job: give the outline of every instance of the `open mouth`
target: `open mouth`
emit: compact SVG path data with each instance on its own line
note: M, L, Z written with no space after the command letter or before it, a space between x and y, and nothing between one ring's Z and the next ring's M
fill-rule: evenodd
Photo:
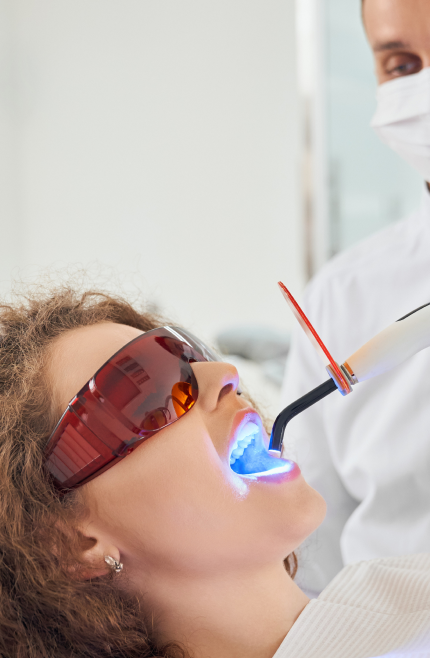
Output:
M256 477L260 475L266 475L290 472L294 467L294 463L274 456L270 455L264 443L261 429L258 424L252 421L248 421L242 426L238 432L231 450L230 457L230 467L236 473L243 476L251 476Z

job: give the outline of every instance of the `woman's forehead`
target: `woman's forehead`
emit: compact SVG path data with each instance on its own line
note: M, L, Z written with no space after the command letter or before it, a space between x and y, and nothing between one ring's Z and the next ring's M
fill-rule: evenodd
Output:
M144 333L140 330L130 326L108 322L73 329L68 331L55 340L51 352L48 373L55 399L55 404L59 405L60 409L65 409L68 403L103 364L120 349L135 338Z

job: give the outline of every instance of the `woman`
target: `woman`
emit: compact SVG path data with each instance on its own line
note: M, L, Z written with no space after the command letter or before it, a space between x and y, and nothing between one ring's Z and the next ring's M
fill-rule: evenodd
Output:
M122 656L265 658L291 656L373 656L408 643L429 641L430 589L427 555L397 564L375 564L369 569L353 569L311 604L292 579L294 563L293 550L320 524L326 507L321 497L305 483L296 464L267 455L267 438L259 416L239 391L236 368L221 362L192 335L180 329L164 327L159 319L134 309L128 302L98 293L80 295L66 288L36 295L0 309L0 505L0 655L14 658ZM365 609L373 586L378 593L376 608ZM379 613L378 632L372 635L372 625ZM346 624L349 629L346 645L342 639ZM352 603L345 589L354 591ZM390 597L397 586L400 596Z

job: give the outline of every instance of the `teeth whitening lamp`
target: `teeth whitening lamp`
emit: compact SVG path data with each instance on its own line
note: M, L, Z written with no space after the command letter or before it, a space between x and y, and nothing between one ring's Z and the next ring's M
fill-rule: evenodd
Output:
M286 407L276 418L271 434L269 450L275 453L281 453L286 426L291 419L330 394L337 390L344 396L349 395L353 390L353 386L390 370L430 345L430 304L425 305L407 314L378 334L359 349L341 365L334 360L303 311L283 283L279 282L279 287L295 316L316 350L330 377L327 381Z

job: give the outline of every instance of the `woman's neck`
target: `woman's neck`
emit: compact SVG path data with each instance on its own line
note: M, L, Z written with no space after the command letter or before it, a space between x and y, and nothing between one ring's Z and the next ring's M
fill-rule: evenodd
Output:
M281 563L256 570L226 574L198 575L150 574L142 577L142 584L138 583L139 578L132 580L144 594L145 609L149 607L155 611L155 626L159 628L158 639L162 642L177 641L185 645L195 658L267 658L272 657L309 600L288 575Z

